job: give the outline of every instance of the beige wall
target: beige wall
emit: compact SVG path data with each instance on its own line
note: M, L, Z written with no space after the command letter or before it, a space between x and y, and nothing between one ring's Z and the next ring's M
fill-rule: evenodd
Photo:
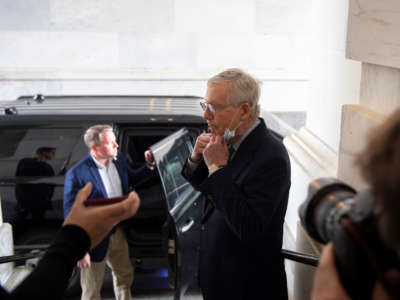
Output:
M362 62L362 74L360 88L359 105L347 105L343 107L343 113L341 129L341 140L340 144L338 177L352 184L357 188L366 187L357 169L354 165L354 159L365 144L366 138L371 128L375 127L383 121L391 112L400 107L400 9L400 2L395 0L376 1L372 0L350 0L348 33L347 38L347 49L346 53L348 58Z

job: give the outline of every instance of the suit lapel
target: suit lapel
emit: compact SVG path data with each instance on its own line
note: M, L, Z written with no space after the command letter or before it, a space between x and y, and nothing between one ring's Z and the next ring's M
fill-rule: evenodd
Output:
M100 176L97 166L93 160L93 159L89 154L88 159L88 168L92 178L93 178L93 180L92 184L98 187L100 187L99 188L104 196L105 197L107 197L108 196L103 183Z
M230 163L231 165L231 170L233 170L233 178L236 179L237 177L246 173L244 170L249 166L254 157L253 153L257 150L259 138L265 136L268 130L263 119L260 119L260 123L245 139L241 144Z

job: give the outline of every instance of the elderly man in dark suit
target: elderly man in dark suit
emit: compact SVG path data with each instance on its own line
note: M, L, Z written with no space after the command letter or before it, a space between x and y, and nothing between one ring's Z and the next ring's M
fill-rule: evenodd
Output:
M204 110L204 117L212 132L203 134L198 137L193 150L184 167L182 173L192 185L206 196L206 200L202 226L199 274L199 283L205 300L235 299L239 300L280 299L287 299L287 286L283 260L281 253L284 217L286 212L290 182L290 164L287 152L282 142L272 135L259 115L259 99L260 89L259 82L248 74L238 69L229 69L209 79L205 100L201 104Z
M147 164L136 170L131 169L123 155L118 150L118 145L111 126L107 125L94 125L87 130L84 137L85 142L91 152L67 172L64 189L64 215L67 217L75 200L78 191L90 181L92 185L92 190L88 198L98 198L117 197L129 194L129 186L137 183L153 176L155 172L151 171L154 160L150 151L146 151L145 156ZM117 300L126 300L131 299L131 286L133 282L133 268L130 261L128 245L123 231L117 224L110 234L95 248L88 253L78 262L81 272L82 300L102 299L100 294L106 263L112 269L115 296Z

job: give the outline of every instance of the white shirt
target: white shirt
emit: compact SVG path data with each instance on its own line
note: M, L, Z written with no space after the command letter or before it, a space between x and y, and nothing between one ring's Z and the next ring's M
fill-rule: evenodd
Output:
M109 198L122 196L123 194L121 182L120 177L119 175L116 167L111 158L107 166L105 166L99 162L91 155L97 167L102 181L106 191L107 195Z

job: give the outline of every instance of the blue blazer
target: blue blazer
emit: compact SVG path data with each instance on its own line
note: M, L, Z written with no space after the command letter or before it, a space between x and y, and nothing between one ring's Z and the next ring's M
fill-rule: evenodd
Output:
M78 191L90 181L92 184L92 191L88 198L108 197L99 173L97 166L92 158L90 154L89 154L75 165L67 172L65 180L64 189L63 208L64 206L64 218L66 218L71 209ZM130 192L130 186L133 187L153 176L156 173L148 169L145 165L135 170L131 169L122 153L118 151L117 160L113 161L119 174L121 182L123 194L126 195ZM93 261L98 262L103 260L107 252L109 241L109 235L107 235L105 239L96 247L90 251L91 259Z
M204 213L202 221L199 273L199 283L205 300L213 300L228 299L232 300L287 299L287 287L285 270L281 251L283 236L283 226L288 200L288 194L290 186L290 164L287 152L282 142L272 135L261 118L261 123L246 137L228 165L209 176L207 167L203 160L193 173L185 165L182 173L194 187L202 192L205 196L206 200Z

